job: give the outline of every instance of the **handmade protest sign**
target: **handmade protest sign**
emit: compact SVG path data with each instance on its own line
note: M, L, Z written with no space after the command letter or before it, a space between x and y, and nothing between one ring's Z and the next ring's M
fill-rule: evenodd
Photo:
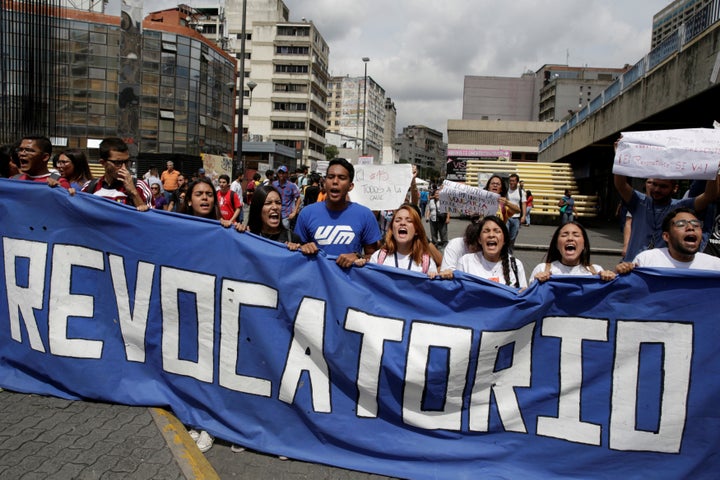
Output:
M612 173L631 177L677 179L699 179L710 180L716 177L720 163L720 129L691 129L664 130L635 132L622 132L622 136L618 143Z
M404 203L412 178L412 164L397 164L395 165L355 165L354 189L350 193L351 200L361 204L373 210L394 210Z
M473 186L445 180L440 191L440 205L442 210L452 213L470 215L481 215L479 216L493 215L498 211L500 195Z

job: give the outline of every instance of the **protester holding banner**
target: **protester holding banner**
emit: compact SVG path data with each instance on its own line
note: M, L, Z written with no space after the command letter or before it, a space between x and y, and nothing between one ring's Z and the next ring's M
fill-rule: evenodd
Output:
M609 281L615 278L616 273L604 269L600 265L591 263L590 256L590 242L585 228L579 222L571 221L557 228L554 233L546 255L545 262L537 265L530 275L531 283L535 280L545 282L553 275L599 275L602 280Z
M352 202L348 198L348 193L353 189L354 167L346 158L335 158L329 162L325 184L327 199L323 202L318 202L302 209L299 214L295 231L304 243L300 250L306 255L316 254L321 248L328 254L337 256L336 264L344 268L351 267L359 258L374 253L382 236L372 211L365 206Z
M49 159L52 153L52 145L49 139L43 136L27 136L22 139L15 152L19 161L19 167L20 173L12 177L14 179L46 183L51 186L59 185L66 189L70 188L69 183L56 172L52 173L48 170L47 165Z
M496 216L505 222L514 215L520 213L520 206L509 201L507 197L508 191L508 187L504 180L498 175L492 175L485 184L485 190L495 193L500 194L499 204L499 208Z
M479 223L480 231L477 243L478 252L465 254L460 260L457 270L483 278L517 288L527 288L527 282L523 265L521 261L510 255L508 246L509 234L505 222L496 216L487 216Z
M629 141L636 137L650 136L655 144L672 143L668 133L658 132L634 132L626 138L622 137L615 142L616 153L613 167L615 187L633 218L632 229L624 260L633 259L644 250L668 246L663 238L662 225L663 219L673 210L680 207L690 208L697 212L704 212L708 206L717 199L718 194L717 159L711 161L712 167L698 168L698 172L703 173L702 178L707 179L704 192L695 197L678 200L672 197L677 191L678 181L674 178L667 178L676 172L669 172L662 161L658 167L655 162L650 162L650 166L641 167L633 166L631 160L642 159L644 155L651 158L660 147L646 148L636 148L635 144ZM627 174L644 168L652 179L646 186L646 194L637 191L629 184ZM679 147L674 150L675 156L680 157L682 153L691 154L693 158L699 158L705 153ZM694 162L686 161L675 166L676 171L698 179L692 168L684 172L680 167ZM673 131L674 137L681 137L680 131ZM706 170L710 175L705 175Z
M429 244L423 224L418 212L410 204L405 204L394 212L391 224L387 231L383 248L374 252L369 261L380 264L427 274L436 274L437 266L430 253Z
M186 196L186 200L184 213L195 216L216 220L220 220L220 214L216 202L216 193L215 188L209 177L202 177L190 183Z
M441 266L440 271L453 270L457 269L460 260L465 254L477 252L477 243L480 232L480 222L483 218L478 215L475 215L470 218L470 222L466 228L463 237L459 237L451 239L445 249Z
M626 273L637 267L651 267L697 269L702 270L715 270L720 271L720 258L699 252L702 239L702 222L698 220L693 210L685 207L680 207L672 211L664 217L662 225L662 236L667 246L644 251L639 253L632 262L624 262L617 265L616 269L617 273Z
M239 222L236 226L236 230L240 232L248 231L274 241L285 243L290 250L298 250L301 245L301 240L299 236L290 230L284 227L281 216L282 202L280 195L276 188L270 185L261 185L256 188L254 192L254 201L250 207L247 226Z

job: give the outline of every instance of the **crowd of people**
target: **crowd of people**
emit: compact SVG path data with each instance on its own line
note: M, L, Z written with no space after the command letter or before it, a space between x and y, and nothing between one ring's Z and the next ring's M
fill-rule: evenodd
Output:
M632 220L628 225L625 261L609 270L591 262L590 240L586 229L576 220L574 202L568 190L560 202L562 220L550 240L544 261L533 268L528 278L523 263L513 255L513 246L521 225L529 225L533 198L515 173L507 179L495 174L488 179L484 189L499 195L498 210L494 215L471 217L462 237L447 240L447 226L451 216L439 200L440 187L421 196L415 186L415 173L405 203L385 216L349 199L354 186L355 167L343 157L330 160L325 177L301 167L291 178L287 166L265 171L265 182L258 172L246 184L244 197L240 175L231 183L229 175L221 175L216 186L201 168L191 182L168 161L162 174L152 168L145 179L136 179L128 168L129 154L127 145L119 138L106 138L99 145L99 157L105 173L99 178L92 178L85 152L68 148L53 157L51 141L44 137L25 137L13 147L0 149L0 176L49 184L67 189L71 194L81 191L135 207L138 211L161 209L209 219L226 228L234 227L239 233L251 233L285 245L288 249L311 257L322 250L342 268L361 268L369 263L425 274L430 279L453 279L457 273L489 280L521 291L534 282L542 283L561 275L596 276L606 283L639 267L651 267L720 270L720 257L700 252L710 237L718 236L720 216L715 217L719 180L707 181L702 192L684 199L672 198L678 187L675 180L647 179L645 193L633 189L625 176L615 175L614 185ZM214 439L206 432L192 432L200 450L208 451ZM244 200L249 206L247 223L243 220ZM426 235L423 218L429 223L430 236Z

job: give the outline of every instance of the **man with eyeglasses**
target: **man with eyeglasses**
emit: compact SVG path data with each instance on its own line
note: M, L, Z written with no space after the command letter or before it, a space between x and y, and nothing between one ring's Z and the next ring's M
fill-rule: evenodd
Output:
M100 162L105 171L103 177L92 180L85 185L82 191L125 204L135 206L138 211L145 211L149 209L152 196L149 186L142 180L134 178L127 168L129 160L129 149L122 139L115 137L104 138L100 145Z
M633 262L626 262L619 264L616 268L617 273L626 273L637 267L656 267L713 270L720 270L720 258L699 252L702 239L702 222L697 217L692 209L680 207L674 210L664 217L662 225L662 237L668 246L644 251L636 256Z
M615 186L633 219L630 236L624 260L633 259L641 252L645 250L667 246L662 234L662 224L663 220L669 212L677 208L689 208L698 212L704 211L717 197L717 179L707 181L705 191L696 197L683 199L675 199L671 197L678 189L678 180L655 178L648 179L646 186L646 193L642 193L636 190L628 183L626 176L615 174L614 179Z
M51 184L51 186L59 185L66 189L71 188L66 179L55 173L50 172L47 165L52 153L52 145L49 139L43 136L28 136L22 138L15 151L20 163L20 174L13 177L13 179L26 180L37 182L48 183L48 180L54 180Z

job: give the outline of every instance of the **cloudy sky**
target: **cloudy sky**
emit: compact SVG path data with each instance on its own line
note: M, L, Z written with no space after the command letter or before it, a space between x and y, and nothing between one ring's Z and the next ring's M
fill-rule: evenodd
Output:
M398 112L397 129L413 124L423 124L445 133L448 119L461 119L464 75L478 75L519 77L526 70L537 70L544 64L568 64L572 66L618 67L638 62L649 50L652 16L671 2L666 0L508 0L284 0L293 22L304 17L314 22L330 47L330 70L332 75L363 76L363 56L369 56L368 73L394 101ZM161 0L146 0L145 5L153 10L174 6L179 2ZM193 0L185 0L186 4L193 5ZM214 2L203 0L203 6Z

